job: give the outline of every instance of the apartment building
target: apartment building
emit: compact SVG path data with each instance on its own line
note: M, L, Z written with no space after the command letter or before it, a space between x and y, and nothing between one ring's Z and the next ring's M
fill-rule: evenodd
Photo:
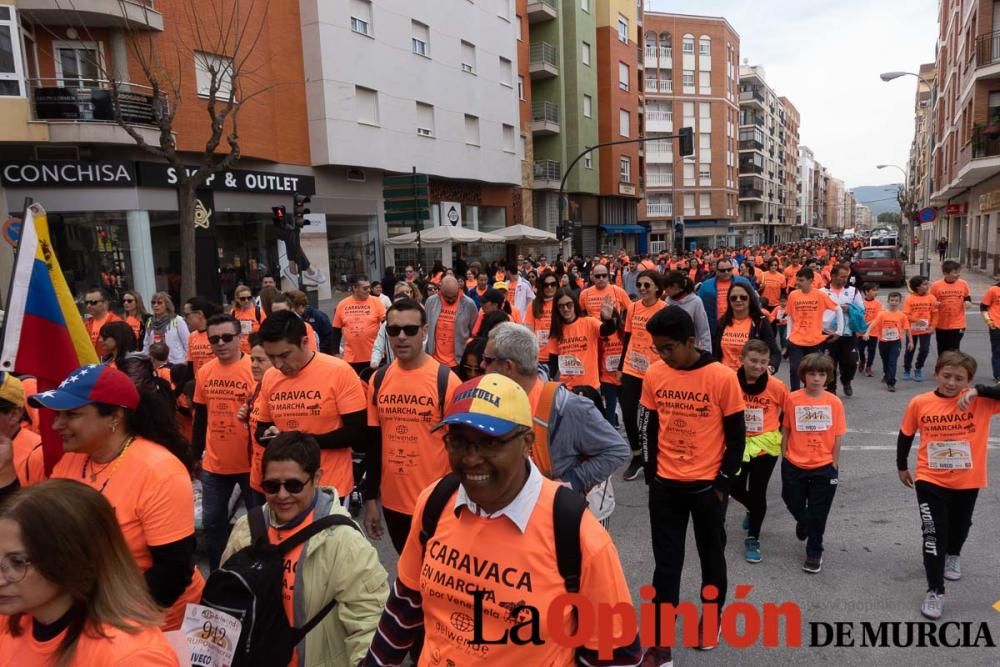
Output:
M755 245L763 243L778 243L792 240L795 220L791 212L796 195L798 112L768 85L763 67L745 65L740 67L739 102L739 219L733 226L736 245ZM794 158L786 153L791 147L795 148ZM796 229L793 236L799 237Z
M830 229L832 224L828 218L833 209L828 204L828 187L830 176L828 169L819 162L814 160L813 167L812 203L814 224L812 226L813 230L825 230Z
M935 63L920 64L919 73L921 78L917 79L914 103L914 136L911 146L908 167L908 177L907 188L914 198L916 210L928 206L932 189L931 156L933 116L933 87L936 75Z
M640 209L640 219L649 225L652 251L673 246L673 222L683 222L686 242L713 247L732 239L730 227L738 218L737 144L739 67L739 35L724 18L695 16L645 11L643 17L644 120L646 136L668 135L685 126L693 127L695 155L682 160L676 153L676 142L665 139L645 142L645 197Z
M845 227L845 189L843 180L829 175L827 175L825 193L826 198L824 226L828 231L835 232L842 231Z
M801 145L798 151L799 168L798 211L797 218L805 228L816 227L816 212L813 191L816 165L813 152L809 147Z
M783 168L784 178L781 202L782 210L778 218L783 225L789 225L793 228L787 231L789 240L796 240L802 237L802 228L803 222L798 217L798 197L801 186L799 164L799 149L801 116L794 104L786 97L779 98L783 108L782 128L779 133L779 140L783 140L784 162Z
M863 204L857 203L855 208L854 229L861 231L867 231L873 229L874 225L874 221L871 209Z

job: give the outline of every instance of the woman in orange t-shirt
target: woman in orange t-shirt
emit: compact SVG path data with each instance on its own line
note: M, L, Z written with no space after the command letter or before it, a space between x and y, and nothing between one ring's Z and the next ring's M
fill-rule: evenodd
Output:
M51 665L133 665L145 667L178 667L178 658L157 626L162 619L130 554L110 503L100 493L80 483L67 480L54 480L18 491L4 506L0 518L0 613L7 617L0 623L0 664L27 667L47 667Z
M601 306L602 321L587 316L573 292L561 287L554 298L554 308L558 313L553 315L547 349L550 356L550 377L556 377L569 388L588 386L599 392L599 337L610 335L617 328L612 304L608 302Z
M195 547L194 500L190 473L193 466L189 443L180 435L172 407L156 394L138 390L126 374L107 366L92 365L78 368L55 390L39 393L29 399L32 404L57 411L52 428L62 437L65 453L54 468L50 477L76 479L97 490L111 502L133 558L143 572L152 599L167 609L164 630L179 629L186 604L199 601L204 582L197 568L193 566Z
M736 371L742 364L741 359L744 347L748 340L757 339L764 341L770 350L769 369L772 375L776 372L781 360L781 352L777 344L773 328L748 287L740 283L733 283L727 294L728 308L720 320L717 334L713 342L713 356L728 367Z
M258 332L249 336L252 375L256 383L255 389L248 398L245 404L241 406L236 415L237 419L247 423L248 433L248 443L250 450L250 463L249 484L253 492L257 494L254 504L258 507L264 503L263 489L261 485L262 477L262 460L266 448L256 440L255 435L257 424L259 420L259 411L257 407L257 398L259 394L263 377L266 371L272 367L270 360L263 348Z
M145 324L148 314L144 307L142 297L134 290L129 290L123 294L122 298L123 312L123 320L129 324L137 341L143 341L145 333Z
M536 280L536 296L525 316L524 325L535 332L539 348L539 361L546 362L550 359L547 348L553 312L554 296L559 287L559 279L553 271L545 270Z

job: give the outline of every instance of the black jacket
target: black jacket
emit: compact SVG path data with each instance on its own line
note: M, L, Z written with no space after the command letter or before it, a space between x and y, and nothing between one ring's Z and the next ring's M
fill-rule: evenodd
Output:
M759 339L766 343L770 351L769 364L777 373L782 357L782 352L778 346L774 330L766 317L755 319L751 317L750 339ZM722 361L721 342L722 331L721 324L712 340L713 347L712 354L716 360Z

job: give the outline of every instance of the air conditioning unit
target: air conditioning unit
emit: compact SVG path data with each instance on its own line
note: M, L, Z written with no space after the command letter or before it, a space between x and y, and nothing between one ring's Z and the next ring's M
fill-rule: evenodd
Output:
M462 66L462 71L468 73L474 73L474 69L473 69L472 65L466 63L462 63L461 68Z
M364 170L357 168L348 168L346 172L346 180L350 181L359 182L366 182L366 174Z
M421 136L432 137L433 133L431 129L421 127L417 127L417 134Z

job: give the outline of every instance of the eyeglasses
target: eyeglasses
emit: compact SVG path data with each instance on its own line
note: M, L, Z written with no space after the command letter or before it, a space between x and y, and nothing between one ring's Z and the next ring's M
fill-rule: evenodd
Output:
M297 494L303 491L303 490L310 480L304 481L292 478L294 479L282 480L266 479L261 482L261 487L266 494L273 495L278 494L283 486L289 494Z
M98 300L85 300L85 303L92 306L97 305L104 302L104 301L105 300L102 299Z
M609 274L607 273L596 273L592 274L595 279L607 279Z
M474 440L470 440L453 433L446 434L443 439L446 449L451 453L464 453L471 448L478 454L485 457L491 457L499 455L503 450L505 445L528 433L528 429L522 429L509 436L502 438L492 438L487 436Z
M485 373L481 367L465 364L462 366L465 370L467 375L471 376L475 376L482 375Z
M637 284L640 289L647 289L652 288L654 287L654 283L650 282L641 282Z
M220 342L227 343L227 344L231 342L236 338L239 337L239 334L224 334L220 335L209 336L208 339L209 343L213 345L219 344Z
M483 354L481 358L484 365L488 367L496 362L506 360L503 358L497 357L493 357Z
M440 289L436 286L432 285L428 285L426 290L430 293L431 292L436 292Z
M563 310L570 310L574 309L574 302L563 302L558 304L557 305L558 309Z
M418 334L421 325L386 325L386 333L391 337L398 337L401 333L405 333L408 337L412 337Z
M248 301L252 299L252 297L248 295L244 296L241 296L237 297L237 300L242 301Z
M22 554L5 554L0 560L0 572L8 583L19 583L24 579L30 566L33 562Z
M554 288L558 287L558 283L553 281L547 281L543 283L543 287L546 288Z
M716 272L732 272L734 268L730 267L726 268L722 267L718 267Z
M730 302L740 302L749 300L749 295L732 295L728 297Z
M135 300L133 298L129 297L125 298L123 298L123 303L133 303Z

